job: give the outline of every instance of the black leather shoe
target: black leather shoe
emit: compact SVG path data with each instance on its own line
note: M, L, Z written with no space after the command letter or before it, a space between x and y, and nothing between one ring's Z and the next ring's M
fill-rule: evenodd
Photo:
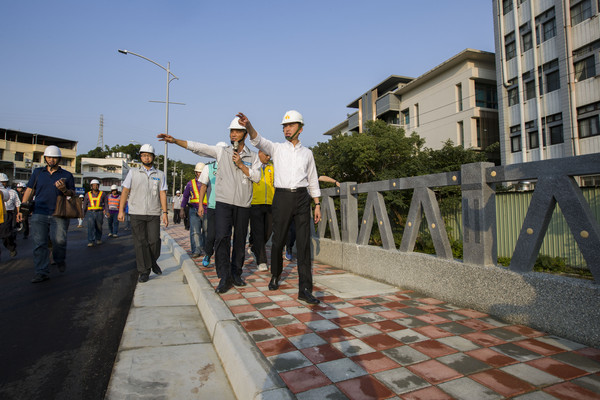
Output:
M310 304L318 304L321 302L315 297L314 297L310 291L306 289L305 289L298 293L298 299Z
M149 279L149 273L143 273L139 275L138 282L143 283L147 282Z
M219 283L219 284L215 290L216 293L222 294L227 292L231 287L231 283L226 279L221 279Z
M269 290L277 290L279 287L279 282L278 284L279 277L277 276L272 276L268 286Z
M236 286L245 286L248 284L240 277L242 276L233 276L233 284Z
M155 265L151 267L152 271L153 272L158 275L161 275L162 274L162 270L161 269L158 265Z

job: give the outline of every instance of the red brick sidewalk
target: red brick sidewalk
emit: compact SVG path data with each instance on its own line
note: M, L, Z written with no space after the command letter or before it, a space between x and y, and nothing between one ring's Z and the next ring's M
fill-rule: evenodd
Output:
M314 294L323 302L315 307L297 300L298 280L295 262L284 261L283 281L278 291L267 290L271 272L257 272L255 260L246 260L243 276L249 286L234 288L221 296L261 351L298 399L462 399L499 399L503 398L534 399L600 399L600 350L536 331L526 326L505 324L483 313L458 307L432 298L425 298L414 292L401 290L393 294L344 299L335 296L315 284ZM189 233L180 224L166 229L170 236L189 253ZM208 269L201 266L202 258L196 258L196 264L215 287L219 282L212 262ZM344 274L343 270L315 262L312 274Z

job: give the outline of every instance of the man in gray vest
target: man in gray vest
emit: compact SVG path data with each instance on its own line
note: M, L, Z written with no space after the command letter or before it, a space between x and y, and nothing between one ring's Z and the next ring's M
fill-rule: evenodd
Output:
M231 146L226 147L212 146L200 143L178 139L166 134L159 134L158 138L169 143L174 143L199 155L217 159L218 167L216 178L216 204L215 211L216 219L215 254L215 263L218 276L221 280L215 290L218 294L227 292L233 286L246 286L245 281L241 278L245 254L245 245L250 213L250 208L252 197L252 182L258 182L260 178L260 163L257 153L250 151L245 145L246 129L238 123L237 116L229 125ZM233 227L233 250L231 253L231 237Z
M123 189L120 202L118 218L121 222L125 221L125 204L128 203L131 227L135 250L137 267L139 274L139 282L147 282L151 271L159 275L163 273L157 263L160 253L161 246L160 237L160 229L161 215L164 226L168 226L167 209L167 198L166 193L167 189L166 178L163 172L154 168L153 163L156 154L152 145L145 144L140 147L140 159L143 167L130 169L122 185Z

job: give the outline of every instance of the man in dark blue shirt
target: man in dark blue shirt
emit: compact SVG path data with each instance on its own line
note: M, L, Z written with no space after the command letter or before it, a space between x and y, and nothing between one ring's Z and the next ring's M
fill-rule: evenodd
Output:
M49 259L48 236L52 242L52 255L59 271L63 273L66 269L65 260L66 256L67 232L70 218L53 217L58 195L75 196L75 188L73 175L59 166L62 155L60 149L56 146L48 146L44 153L46 167L35 168L24 192L21 210L17 215L17 223L23 220L22 212L29 212L27 205L34 195L35 197L35 206L29 219L33 236L34 248L33 254L35 273L32 283L38 283L49 279Z

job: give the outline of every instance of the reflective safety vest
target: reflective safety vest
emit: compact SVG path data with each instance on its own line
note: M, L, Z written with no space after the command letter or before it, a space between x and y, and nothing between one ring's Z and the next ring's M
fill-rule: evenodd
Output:
M191 184L192 182L192 195L188 202L196 204L199 203L199 191L196 179L192 179Z
M93 197L91 190L90 192L88 192L89 201L90 205L88 206L88 210L101 210L104 208L100 206L100 202L103 192L101 191L100 190L97 196L98 197Z
M112 194L109 196L108 197L108 206L109 210L117 210L119 209L120 201L120 196L115 197L114 198Z

